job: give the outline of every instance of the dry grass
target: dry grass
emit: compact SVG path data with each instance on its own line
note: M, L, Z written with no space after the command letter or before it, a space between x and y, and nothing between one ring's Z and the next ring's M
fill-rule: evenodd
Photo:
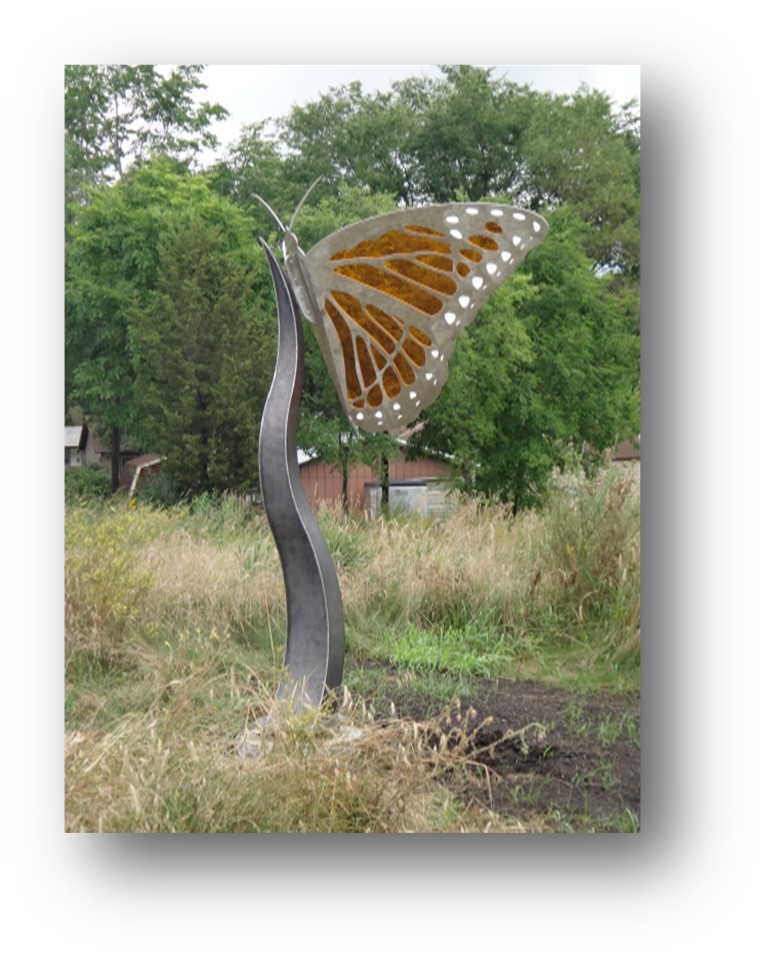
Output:
M275 704L269 707L274 724L256 757L240 758L237 743L218 728L191 736L189 715L175 706L161 717L153 713L127 716L112 732L78 730L68 734L65 747L67 832L307 832L312 833L423 832L547 832L544 821L504 822L489 811L459 805L451 785L470 781L482 787L491 775L474 757L471 741L464 728L454 740L442 734L436 724L419 725L395 719L377 723L363 704L347 703L342 710L347 727L319 713L292 717ZM262 694L262 707L270 701Z
M390 615L395 605L404 620L424 625L451 624L468 621L469 613L490 614L501 624L510 624L519 612L529 584L529 560L533 531L537 524L535 516L523 516L513 525L503 508L467 502L460 505L445 522L434 523L411 520L379 521L370 525L371 557L360 570L345 570L342 574L343 593L349 610L368 613L381 610Z
M393 719L372 721L362 703L349 712L362 714L356 747L330 751L333 729L324 718L285 721L262 756L243 760L233 749L254 714L267 713L281 663L285 615L283 582L275 548L265 521L224 506L202 514L109 504L103 507L68 506L66 520L66 826L69 831L164 832L384 832L543 831L542 825L511 826L482 811L468 811L457 803L457 779L488 779L463 740L444 746L434 730ZM324 511L319 518L338 567L346 614L348 651L355 658L392 659L418 682L432 678L421 666L470 674L528 672L563 684L553 673L580 672L585 682L639 684L639 494L619 476L608 473L596 482L578 481L572 493L556 493L548 512L511 517L502 507L463 503L444 522L400 518L373 522Z
M262 554L254 547L235 542L219 544L181 529L162 541L156 540L148 545L137 562L139 566L153 575L152 586L146 601L156 620L165 623L213 628L222 635L228 634L247 641L260 626L270 633L286 617L282 577L275 548L264 539L268 550ZM282 642L280 630L277 645Z

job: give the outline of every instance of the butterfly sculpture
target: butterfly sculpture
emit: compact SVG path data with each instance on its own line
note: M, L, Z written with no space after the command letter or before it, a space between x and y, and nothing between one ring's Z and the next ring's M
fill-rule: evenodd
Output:
M265 201L259 199L282 227L285 269L300 309L311 325L336 385L339 398L352 424L369 432L400 432L436 399L447 379L449 359L460 335L491 295L523 260L526 254L546 237L548 226L543 217L523 209L492 203L453 203L400 210L361 221L331 234L304 253L290 225L286 228Z

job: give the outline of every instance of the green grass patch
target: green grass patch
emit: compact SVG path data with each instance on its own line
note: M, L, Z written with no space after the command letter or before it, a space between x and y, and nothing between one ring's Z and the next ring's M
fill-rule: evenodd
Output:
M454 627L430 629L409 626L386 637L384 641L384 649L393 665L419 673L429 673L442 672L459 676L475 676L491 678L504 673L510 662L510 654L501 635L486 627L470 623L463 629Z

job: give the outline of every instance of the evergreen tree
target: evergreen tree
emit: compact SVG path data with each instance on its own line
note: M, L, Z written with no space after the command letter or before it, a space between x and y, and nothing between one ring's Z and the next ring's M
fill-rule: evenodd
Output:
M157 284L146 306L132 315L131 336L140 416L138 430L146 446L165 455L165 469L179 488L190 493L250 488L258 484L257 441L262 407L270 379L272 343L263 333L254 298L255 266L259 255L242 217L222 203L219 224L197 209L178 210L167 220L159 247Z

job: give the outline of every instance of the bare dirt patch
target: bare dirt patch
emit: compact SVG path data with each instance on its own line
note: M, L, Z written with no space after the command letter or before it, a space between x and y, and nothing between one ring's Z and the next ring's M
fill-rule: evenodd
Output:
M523 820L534 815L545 816L556 831L634 832L640 826L640 714L637 694L596 693L580 694L532 682L501 679L477 681L471 697L463 697L438 717L442 732L450 739L470 737L468 744L475 760L486 765L490 778L482 785L459 786L459 792L467 802L486 807L501 816ZM435 710L404 688L391 693L399 715L420 722L436 718Z

